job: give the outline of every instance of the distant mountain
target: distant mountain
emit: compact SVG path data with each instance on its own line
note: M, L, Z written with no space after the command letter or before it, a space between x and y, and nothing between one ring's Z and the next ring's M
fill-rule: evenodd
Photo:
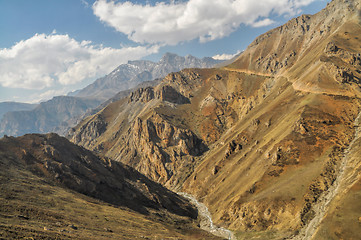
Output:
M2 118L5 113L12 111L28 111L34 109L39 104L33 104L14 102L0 102L0 119Z
M0 124L0 136L5 135L19 136L28 133L37 133L54 132L61 133L69 128L67 121L76 116L84 114L88 109L97 107L100 103L100 101L92 99L84 99L75 97L59 96L45 102L41 103L34 109L30 111L20 111L6 112Z
M179 71L185 68L209 68L221 62L208 57L200 59L190 55L183 57L170 53L166 53L159 62L146 61L146 60L129 61L127 64L123 64L119 66L113 71L105 77L97 79L94 83L77 92L75 96L80 97L90 97L99 99L105 101L112 97L118 92L130 89L143 82L164 77L169 73Z

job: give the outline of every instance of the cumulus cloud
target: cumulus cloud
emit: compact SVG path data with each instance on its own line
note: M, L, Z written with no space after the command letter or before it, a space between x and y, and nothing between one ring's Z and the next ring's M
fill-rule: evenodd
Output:
M237 53L233 54L218 54L212 57L213 59L218 60L229 60L236 56L237 55L241 53L241 51L237 51Z
M127 35L130 40L141 43L159 43L173 45L182 42L197 39L201 42L209 41L222 38L228 35L234 31L242 24L257 27L269 25L274 22L268 18L271 14L281 15L285 14L292 15L297 14L300 8L309 4L316 0L260 0L256 1L244 0L193 0L176 2L172 1L169 3L160 2L153 5L148 4L142 5L129 2L119 2L103 0L97 0L93 5L93 12L102 21L113 27L118 31Z
M57 35L55 30L51 35L41 34L37 34L26 40L18 42L10 48L0 49L0 84L5 87L31 89L41 89L51 87L55 84L68 85L78 83L88 78L98 77L108 73L120 64L130 60L138 59L158 51L159 47L157 46L146 47L142 46L134 47L125 47L118 49L92 45L91 41L85 41L79 42L71 38L67 35Z

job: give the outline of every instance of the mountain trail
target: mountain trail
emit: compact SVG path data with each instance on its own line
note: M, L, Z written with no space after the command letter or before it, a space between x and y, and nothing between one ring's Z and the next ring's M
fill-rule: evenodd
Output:
M273 77L273 75L271 74L267 74L254 71L246 69L236 69L225 67L222 69L233 72L245 73L251 75L257 75L267 77Z
M178 193L178 194L184 197L190 201L193 205L197 207L198 211L198 217L200 220L200 228L213 234L214 235L225 238L231 240L236 240L236 238L233 233L229 230L222 227L218 227L215 225L213 223L211 215L207 207L202 203L198 202L198 200L193 196L187 193L182 192Z
M320 197L317 202L312 208L315 213L315 217L304 227L303 227L298 235L288 239L295 240L305 240L312 239L316 233L320 224L326 215L329 205L335 197L342 189L340 187L345 177L345 174L350 157L350 153L354 146L356 141L361 138L361 111L360 111L354 123L355 130L355 134L353 139L348 147L345 151L342 160L338 176L335 181L333 185L326 191Z

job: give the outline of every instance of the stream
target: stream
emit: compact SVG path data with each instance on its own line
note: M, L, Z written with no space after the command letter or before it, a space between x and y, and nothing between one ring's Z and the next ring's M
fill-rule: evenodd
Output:
M214 225L211 215L207 207L202 203L198 202L196 198L195 198L191 195L190 194L181 192L182 193L177 193L180 195L189 200L198 210L198 217L200 221L200 228L213 234L214 235L227 239L232 240L236 240L236 239L233 233L229 230L222 227L217 227L219 226Z

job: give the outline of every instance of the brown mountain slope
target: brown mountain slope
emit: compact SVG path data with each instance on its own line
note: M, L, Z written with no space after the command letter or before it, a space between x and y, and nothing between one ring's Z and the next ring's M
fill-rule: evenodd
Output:
M128 98L112 104L85 120L72 131L70 138L75 142L132 166L154 180L164 184L169 188L190 192L207 205L216 223L226 226L237 232L241 239L261 238L276 239L295 235L307 226L316 214L312 208L340 175L340 167L344 162L344 153L354 137L355 129L353 125L360 108L361 46L360 5L358 1L348 1L334 0L321 12L313 16L302 16L257 38L250 46L232 65L219 69L190 69L168 75L158 86L133 92Z
M231 64L227 67L240 70L244 70L267 74L274 74L288 72L290 67L294 66L295 64L299 65L303 58L309 64L318 64L315 59L319 58L320 50L323 51L324 44L331 40L330 37L335 36L335 33L344 34L339 28L345 25L349 25L351 20L356 25L360 24L359 1L355 0L346 1L338 0L334 0L329 3L325 9L314 15L303 15L291 20L285 24L266 33L256 38L240 56ZM352 48L351 43L355 43L350 35L348 47ZM355 34L351 27L347 33ZM315 48L321 47L322 49L315 51ZM312 54L311 58L308 54Z
M160 85L154 88L141 89L131 94L128 98L109 105L97 114L86 119L74 130L72 141L94 150L101 152L107 156L133 166L147 176L154 180L170 186L185 179L187 172L190 173L200 155L207 151L207 146L218 140L222 133L245 115L265 97L274 83L274 79L272 78L216 69L203 70L199 69L190 69L167 76Z
M107 239L111 238L132 239L142 237L177 238L186 239L191 238L212 237L198 229L192 221L198 214L187 201L146 178L134 170L119 163L106 159L100 159L90 152L69 142L69 141L54 134L46 135L27 135L17 138L4 138L0 140L0 190L1 194L0 223L0 237L6 239L22 238L51 239Z

